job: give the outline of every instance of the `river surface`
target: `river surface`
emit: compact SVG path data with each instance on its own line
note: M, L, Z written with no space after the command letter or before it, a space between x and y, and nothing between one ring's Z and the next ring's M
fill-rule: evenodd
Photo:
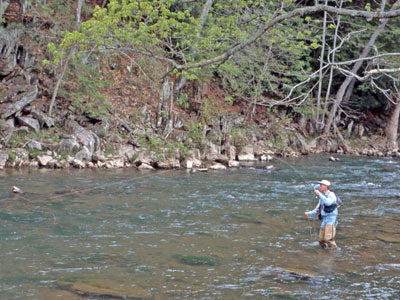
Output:
M64 170L0 171L0 299L69 299L98 299L88 292L84 297L62 283L95 282L108 286L128 287L147 292L147 298L154 299L400 299L400 161L390 158L374 159L355 157L341 157L339 162L330 162L326 156L313 156L295 160L274 161L275 171L267 170L264 165L251 165L238 169L191 173L184 171L160 171L147 173L130 170ZM333 182L332 190L340 196L345 205L341 207L336 239L339 251L320 250L318 243L319 221L315 218L305 218L304 211L313 209L317 203L312 191L313 184L324 178ZM8 193L13 185L27 192L21 197Z

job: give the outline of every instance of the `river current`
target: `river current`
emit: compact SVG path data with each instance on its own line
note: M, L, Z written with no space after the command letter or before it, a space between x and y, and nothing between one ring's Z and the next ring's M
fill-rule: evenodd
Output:
M330 162L326 156L309 156L301 159L271 162L275 167L272 171L260 164L222 171L197 172L175 171L139 172L132 170L2 170L0 174L0 299L73 299L98 299L95 291L73 288L65 283L84 283L116 290L125 287L136 289L147 299L400 299L400 161L390 158L340 157L340 162ZM317 218L306 218L303 212L313 209L317 203L312 188L321 178L332 181L332 190L341 197L344 204L340 209L336 240L340 250L332 251L320 249L318 243L319 222ZM25 191L20 197L9 192L13 185Z

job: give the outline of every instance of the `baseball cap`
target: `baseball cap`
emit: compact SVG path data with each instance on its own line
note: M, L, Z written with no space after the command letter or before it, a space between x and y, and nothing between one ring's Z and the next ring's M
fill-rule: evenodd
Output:
M325 186L330 186L331 184L331 182L327 180L323 179L325 180L322 180L318 183L320 184L327 185Z

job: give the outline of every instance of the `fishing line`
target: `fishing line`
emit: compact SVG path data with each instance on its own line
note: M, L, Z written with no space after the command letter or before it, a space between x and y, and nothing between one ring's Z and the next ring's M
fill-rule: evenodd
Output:
M66 196L68 196L80 193L84 193L109 186L119 183L124 183L133 181L141 179L146 177L160 175L160 174L164 174L168 172L171 172L173 170L165 170L167 171L156 172L158 173L154 174L153 173L125 180L116 181L107 183L97 186L95 186L79 190L75 190L71 192L61 194L51 195L46 199L52 200L62 198ZM16 193L11 199L11 197L7 198L0 199L0 201L5 200L15 200L16 198L20 198L29 202L35 203L31 200L21 194Z
M146 177L160 175L160 174L164 174L171 171L172 170L168 170L164 171L158 172L156 174L152 173L137 177L128 179L127 180L123 180L111 182L97 186L79 190L75 190L67 193L54 195L50 195L46 200L54 200L62 198L68 196L80 193L84 193L95 190L100 188L104 188L106 186L110 186L117 183L125 183L130 182L141 179ZM35 202L24 196L23 195L25 194L20 194L16 193L13 198L4 198L0 200L15 200L20 199L24 200L28 202L28 204L35 205L39 204L41 202ZM53 223L56 224L57 220L57 219L54 213L50 211L48 211L49 214L53 216ZM4 208L7 209L14 205L11 204L7 206Z
M302 178L303 184L304 182L307 186L307 181L305 177L292 165L282 159L278 158L280 157L275 157L275 159L276 159L290 167L293 170ZM312 230L314 227L314 218L311 222L311 219L307 217L310 229L310 235L312 238ZM311 182L311 184L314 190L314 186Z

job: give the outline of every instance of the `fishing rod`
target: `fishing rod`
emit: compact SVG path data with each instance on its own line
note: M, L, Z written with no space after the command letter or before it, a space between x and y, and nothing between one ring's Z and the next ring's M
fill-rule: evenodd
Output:
M307 185L308 185L307 180L301 173L301 172L296 169L295 167L282 159L278 158L280 157L276 157L274 158L281 162L285 164L291 168L291 169L295 171L295 173L299 175L304 183ZM310 231L310 236L312 236L312 231L313 225L311 222L310 218L307 218L309 223ZM317 185L311 183L311 185L313 189L317 189ZM316 198L318 199L317 195Z

